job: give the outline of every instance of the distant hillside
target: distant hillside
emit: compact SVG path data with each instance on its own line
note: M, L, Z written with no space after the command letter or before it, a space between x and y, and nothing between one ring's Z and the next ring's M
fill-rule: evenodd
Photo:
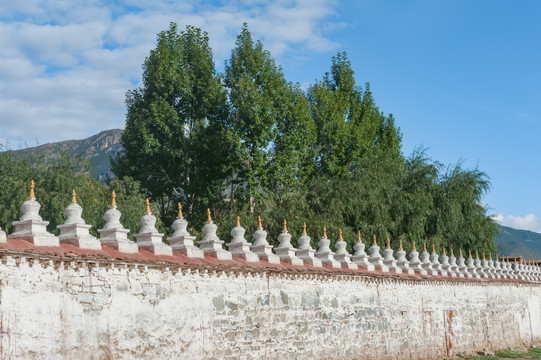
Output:
M92 173L95 178L103 182L109 173L110 175L110 158L115 158L119 151L123 149L120 140L123 130L119 129L113 129L104 131L83 140L69 140L46 144L17 151L21 153L29 153L34 155L43 154L52 159L56 158L64 151L70 155L79 156L81 155L88 159L92 167Z
M499 225L500 232L496 235L495 242L500 254L507 256L522 256L525 258L530 258L541 259L541 234L534 232L525 230L521 230Z

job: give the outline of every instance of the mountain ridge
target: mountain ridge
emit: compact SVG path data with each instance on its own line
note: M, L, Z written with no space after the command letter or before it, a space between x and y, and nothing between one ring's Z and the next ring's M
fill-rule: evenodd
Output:
M111 129L102 131L97 134L81 140L68 140L57 142L49 143L16 151L16 153L23 154L40 155L44 155L46 160L58 158L64 150L68 155L75 156L83 156L89 161L92 167L92 173L93 177L102 182L106 180L107 176L111 175L110 164L110 159L114 159L119 152L124 149L120 141L123 131L122 129Z
M532 231L512 228L498 224L497 225L500 230L496 236L495 239L496 246L500 255L511 256L521 256L525 258L530 258L541 259L541 234Z

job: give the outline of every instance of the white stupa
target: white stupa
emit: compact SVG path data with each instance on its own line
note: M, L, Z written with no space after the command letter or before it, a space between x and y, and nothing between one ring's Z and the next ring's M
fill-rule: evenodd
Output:
M159 233L155 226L157 218L151 213L149 200L147 197L146 202L146 209L144 215L139 219L140 231L135 236L137 240L137 245L140 250L147 250L156 255L172 255L172 251L171 247L162 241L164 234Z
M61 243L66 243L75 245L82 249L99 250L102 248L101 243L96 237L90 235L89 230L92 226L85 223L85 222L81 216L82 214L83 208L77 203L75 190L72 190L72 198L71 202L64 211L65 221L63 225L58 225L57 227L60 231L59 239Z
M334 259L340 263L343 268L354 270L358 270L358 265L351 261L351 254L347 252L346 248L347 244L343 239L341 229L339 229L339 236L338 240L335 244L335 248Z
M46 226L50 223L47 221L43 221L39 214L39 211L41 206L35 197L34 190L35 187L33 179L30 186L30 193L28 199L21 205L22 216L20 220L12 223L15 228L15 232L8 236L8 238L25 240L37 246L59 246L59 241L58 237L48 232Z
M268 243L267 238L267 232L263 228L261 218L262 217L258 216L258 226L257 230L253 233L254 242L251 246L251 251L258 255L258 259L266 261L272 264L280 264L280 258L275 254L272 251L273 246Z
M220 260L232 260L232 254L228 251L224 250L222 246L224 241L220 240L216 233L217 231L217 225L212 222L211 214L210 209L207 209L207 221L203 229L204 236L202 240L198 243L200 248L204 253L205 257L206 256L214 257Z
M278 255L281 262L299 266L303 266L304 263L302 259L298 258L296 255L296 251L297 249L292 246L291 241L291 236L287 229L287 222L284 218L283 224L283 228L282 233L278 236L279 246L275 249L277 257Z
M100 240L103 246L110 247L124 253L138 253L138 247L136 243L127 238L129 230L124 228L120 222L121 212L117 210L116 199L116 195L114 191L112 191L112 200L109 209L105 212L104 217L106 221L104 228L97 230L100 234Z
M194 245L194 241L196 237L191 235L187 230L188 222L183 218L182 209L180 202L178 204L178 214L176 219L172 225L174 232L171 237L167 239L172 249L173 253L177 253L193 258L203 258L204 256L203 251Z
M360 268L372 271L375 270L375 266L368 261L368 256L365 251L365 245L362 241L360 230L359 229L358 234L357 242L354 247L355 252L352 258L353 262L355 262L358 266Z
M258 255L251 251L250 248L251 244L244 238L245 230L240 223L240 218L241 217L237 216L236 221L236 225L231 232L232 240L226 245L234 258L239 258L244 260L248 262L259 262L259 258Z
M328 239L327 234L326 225L323 228L323 234L322 238L318 241L318 249L315 254L316 257L322 261L323 265L333 268L341 268L342 266L339 261L335 260L334 256L334 252L330 249L330 239Z
M369 254L370 254L368 259L370 263L374 265L375 269L384 272L389 272L389 266L385 265L382 257L380 253L380 248L377 244L376 237L375 233L373 236L373 243L371 247L369 249Z
M316 267L322 267L322 261L314 256L316 251L312 248L311 243L311 239L308 235L306 231L306 222L303 225L303 230L301 235L297 241L298 243L298 247L296 251L296 256L301 259L302 259L304 264L310 265Z
M410 253L409 254L409 268L413 269L415 274L423 275L427 275L427 270L423 269L422 264L419 258L419 252L416 250L415 241L412 241L412 249Z

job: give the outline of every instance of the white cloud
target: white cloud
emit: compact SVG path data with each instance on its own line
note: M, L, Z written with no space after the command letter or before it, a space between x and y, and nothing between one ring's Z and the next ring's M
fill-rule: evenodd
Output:
M239 0L217 5L203 4L199 1L129 0L115 4L102 0L30 0L22 2L0 2L0 79L0 143L10 142L15 148L19 140L34 146L36 139L39 143L86 137L105 129L123 127L125 118L125 93L141 80L141 66L150 49L154 47L157 33L168 28L170 21L178 22L180 30L187 24L200 27L209 33L210 44L214 51L216 67L220 70L230 53L243 22L247 22L254 38L259 39L278 61L284 56L299 58L299 53L333 51L337 45L324 32L341 24L335 19L334 0L279 0L270 2L259 0Z
M493 216L493 219L502 225L518 229L528 230L536 232L541 233L541 218L540 218L533 214L529 214L522 217L521 216L505 215L500 213Z

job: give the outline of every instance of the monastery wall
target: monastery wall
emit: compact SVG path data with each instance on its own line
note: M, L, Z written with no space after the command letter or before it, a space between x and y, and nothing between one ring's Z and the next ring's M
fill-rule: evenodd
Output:
M196 245L180 209L171 236L165 240L155 227L156 218L151 214L148 201L134 242L127 238L128 230L122 227L114 196L105 216L106 223L98 238L91 236L74 192L58 237L47 231L47 223L39 215L40 205L35 197L32 183L29 198L23 203L21 220L13 222L15 231L9 235L0 230L0 359L381 359L438 359L458 354L541 343L541 270L537 264L468 256L433 252L412 250L407 259L401 243L396 253L387 243L382 256L375 237L367 255L360 235L350 255L340 232L332 250L325 230L315 250L305 229L294 248L285 221L276 248L269 244L261 220L251 242L245 239L245 230L238 220L227 243L218 238L209 209L202 238Z
M502 282L456 281L436 279L408 279L399 277L285 270L226 268L222 270L202 265L176 266L167 264L85 259L43 254L36 256L13 251L1 257L0 271L1 359L203 359L214 358L237 359L416 359L441 358L464 351L469 353L484 349L498 349L539 342L541 335L540 297L541 289L538 284Z

